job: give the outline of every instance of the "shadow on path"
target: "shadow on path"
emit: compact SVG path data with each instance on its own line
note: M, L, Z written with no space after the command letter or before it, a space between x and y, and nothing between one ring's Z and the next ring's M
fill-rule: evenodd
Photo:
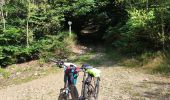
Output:
M142 90L141 94L140 92L140 97L150 98L148 99L153 100L170 100L170 82L163 82L160 80L156 80L158 81L151 81L141 82L141 84L135 88L137 88L137 90Z

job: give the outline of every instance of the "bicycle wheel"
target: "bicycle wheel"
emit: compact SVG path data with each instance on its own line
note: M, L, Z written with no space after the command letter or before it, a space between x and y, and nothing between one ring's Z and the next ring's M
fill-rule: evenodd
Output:
M60 93L58 99L59 100L69 100L69 93L63 90L66 90L64 89L60 89Z
M84 99L88 99L89 95L88 96L89 92L89 85L91 81L91 76L88 75L88 78L87 76L84 82L83 81L84 86L83 91L83 95Z
M78 90L77 89L75 85L70 85L69 87L71 91L70 91L72 99L73 100L78 100L79 98Z
M59 95L58 100L69 100L69 95L63 94L63 93Z
M87 95L88 91L88 85L86 83L84 86L83 95L84 99L87 99L88 97L88 93Z
M97 77L95 88L94 92L94 96L95 100L98 100L99 88L100 85L99 84L100 79L101 78Z
M93 85L89 84L85 84L84 91L84 99L92 100L90 99L93 97L93 93L94 89Z
M97 78L92 78L96 80L94 85L92 82L88 83L85 84L84 93L84 95L85 99L92 100L98 100L99 88L99 84L100 78L99 77Z

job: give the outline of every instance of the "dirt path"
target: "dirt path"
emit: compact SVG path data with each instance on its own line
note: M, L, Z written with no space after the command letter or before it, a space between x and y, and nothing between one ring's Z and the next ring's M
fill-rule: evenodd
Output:
M147 74L143 71L140 70L142 69L137 69L122 67L115 64L110 64L114 62L111 62L107 60L106 64L102 64L97 67L102 71L101 77L100 88L99 96L99 100L170 100L170 77L165 77L158 75L153 75ZM0 90L0 100L57 100L59 93L61 87L62 89L63 85L63 69L61 69L55 74L51 74L42 78L18 85L12 85ZM81 58L84 62L88 61L92 61L94 64L97 63L102 62L99 60L104 60L105 58L103 53L97 52L89 58L89 54L84 57L84 58L88 58L87 59L83 59ZM81 88L82 74L80 74L78 80L77 86L80 94ZM100 61L95 61L98 60Z
M170 100L170 78L166 78L164 77L146 74L140 71L138 71L134 69L128 69L123 67L115 66L109 67L101 66L100 68L102 71L99 100ZM63 86L63 72L62 70L56 74L52 74L43 78L19 85L8 86L7 88L0 90L0 100L57 100L60 88L64 87ZM79 79L77 86L78 86L78 90L80 91L81 87L81 83L82 75L81 73Z

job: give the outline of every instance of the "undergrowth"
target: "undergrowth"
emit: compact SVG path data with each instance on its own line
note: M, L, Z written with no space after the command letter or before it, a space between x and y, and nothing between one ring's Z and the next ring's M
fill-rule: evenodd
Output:
M168 60L170 57L170 56L167 55L167 53L160 51L156 52L146 52L136 56L128 57L124 56L121 60L120 66L121 65L126 67L135 68L139 68L149 71L149 73L157 74L170 75L170 61Z
M165 75L170 75L170 60L169 62L170 57L169 52L165 52L167 53L162 54L161 61L158 65L157 64L153 70L153 73L157 73Z
M93 50L83 55L82 55L76 59L74 59L74 62L80 64L87 63L95 67L105 66L107 67L116 65L124 67L134 68L138 68L139 69L144 70L150 73L159 74L170 75L170 63L169 58L170 60L170 55L166 55L169 54L161 51L153 52L145 52L141 54L135 55L125 55L123 54L119 51L115 50L111 48L105 48L100 52Z

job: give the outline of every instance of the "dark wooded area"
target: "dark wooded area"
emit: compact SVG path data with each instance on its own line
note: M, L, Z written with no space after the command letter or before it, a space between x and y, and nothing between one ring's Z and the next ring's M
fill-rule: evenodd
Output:
M170 0L0 0L0 19L1 17L0 26L0 65L4 66L15 63L19 63L31 60L40 58L40 56L45 56L44 52L53 52L57 50L58 57L67 56L69 53L65 39L70 35L64 30L68 30L68 26L67 21L72 21L73 22L72 26L73 30L78 37L82 41L104 41L108 44L121 51L125 53L139 54L145 52L151 51L154 52L159 50L164 51L168 51L170 42ZM47 55L50 53L46 53Z

